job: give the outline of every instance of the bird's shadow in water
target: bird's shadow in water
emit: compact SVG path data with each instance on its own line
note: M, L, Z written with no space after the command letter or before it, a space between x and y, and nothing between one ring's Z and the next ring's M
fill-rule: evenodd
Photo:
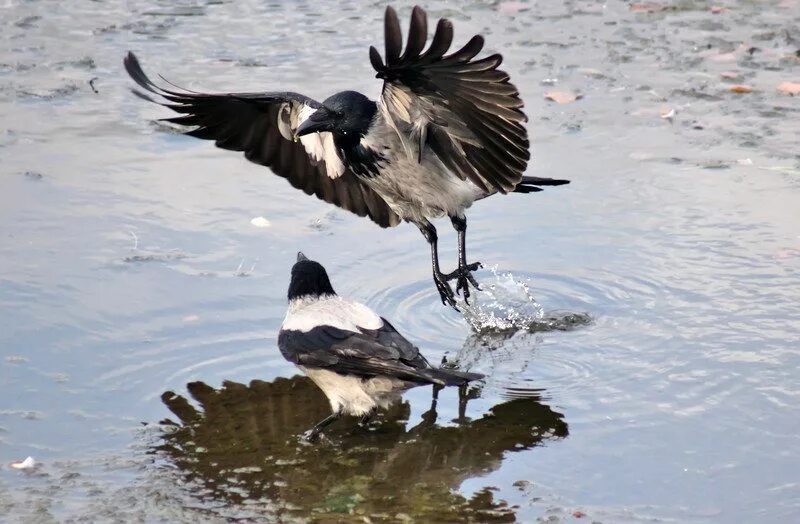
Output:
M163 433L153 452L174 466L182 484L205 504L259 508L265 518L300 517L335 521L352 514L392 520L401 513L415 520L503 522L515 521L515 508L496 498L488 487L468 498L455 491L464 480L496 470L510 452L517 452L537 446L547 440L566 438L569 425L536 395L500 403L478 418L460 417L457 425L441 426L436 422L435 402L419 424L408 429L410 406L406 401L395 405L367 430L343 420L326 431L329 440L309 445L296 437L330 412L329 404L318 388L304 376L270 382L254 381L247 385L227 381L217 390L201 382L188 383L188 391L197 407L181 396L167 391L161 399L179 421L165 420Z

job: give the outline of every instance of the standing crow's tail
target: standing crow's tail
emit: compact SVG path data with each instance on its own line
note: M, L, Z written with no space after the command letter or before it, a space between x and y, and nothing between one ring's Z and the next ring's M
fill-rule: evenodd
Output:
M538 186L556 186L570 183L569 180L523 176L521 180L512 192L521 193L528 193L541 191L544 189Z
M477 373L464 372L460 371L441 368L430 368L425 370L425 374L429 376L432 383L449 386L464 385L469 382L482 379L484 375Z

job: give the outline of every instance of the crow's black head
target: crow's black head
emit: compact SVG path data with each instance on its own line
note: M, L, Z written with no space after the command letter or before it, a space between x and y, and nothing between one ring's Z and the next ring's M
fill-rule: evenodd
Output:
M297 128L297 136L301 136L315 132L332 132L336 138L357 142L366 134L377 110L377 104L362 94L354 91L344 91L335 94L325 100L322 107L316 111Z
M336 295L333 289L326 271L322 265L315 261L309 260L303 253L298 252L297 257L297 261L292 268L291 273L291 280L288 291L288 297L289 301L297 298L306 297L317 297L321 295Z

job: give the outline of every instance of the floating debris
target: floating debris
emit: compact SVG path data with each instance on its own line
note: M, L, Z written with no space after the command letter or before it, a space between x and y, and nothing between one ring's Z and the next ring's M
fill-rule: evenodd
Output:
M800 83L790 82L783 82L777 86L777 89L780 93L792 96L800 95Z
M38 464L32 456L28 456L25 460L11 463L9 467L20 470L27 470L32 469Z
M741 73L737 71L725 71L720 73L720 77L724 79L731 80L741 79L742 75Z
M189 256L179 250L172 250L168 252L154 252L142 251L140 250L138 254L130 255L123 258L123 262L128 263L160 262L166 262L184 259Z
M700 168L710 170L729 169L731 166L731 162L727 160L711 160L700 161L696 165Z
M639 3L634 3L630 5L629 10L635 13L652 13L664 11L670 8L664 4L653 2L641 2Z
M531 5L523 2L517 1L505 1L499 3L496 8L500 12L506 14L513 14L530 10Z
M736 84L729 87L729 91L740 94L744 94L753 92L754 88L751 86L743 84Z
M607 77L607 75L600 70L592 68L579 68L577 71L585 76L592 78L598 78L598 79Z
M564 104L571 103L582 98L582 95L578 95L570 92L554 91L549 91L544 94L546 99L560 104Z
M593 321L592 317L588 313L582 312L577 313L565 311L551 311L544 314L542 318L537 321L530 323L526 329L531 333L557 331L570 331L582 327L590 325Z

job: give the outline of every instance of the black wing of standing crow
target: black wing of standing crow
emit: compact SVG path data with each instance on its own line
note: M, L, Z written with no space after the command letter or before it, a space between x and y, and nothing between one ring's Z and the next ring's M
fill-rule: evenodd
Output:
M498 69L503 59L499 53L477 60L473 60L483 47L484 41L480 35L474 36L458 51L445 56L453 40L453 26L446 18L439 21L429 47L423 53L427 40L427 18L424 10L417 6L413 8L406 47L403 52L400 24L393 8L387 7L385 15L385 65L377 49L370 47L370 62L384 81L381 105L387 120L397 131L409 154L422 156L424 149L430 149L454 173L462 179L468 179L487 192L512 192L520 181L530 156L527 132L523 124L527 119L521 109L523 105L516 87L510 83L508 74Z
M284 357L297 365L330 370L345 375L353 375L365 378L378 377L391 377L410 382L425 384L457 385L482 378L480 374L433 368L414 345L404 337L387 321L383 319L384 325L378 330L362 329L358 332L322 325L307 331L284 330L279 333L278 342L279 348Z
M320 199L361 216L367 216L383 228L399 224L399 218L379 195L358 180L339 158L330 133L314 133L295 140L294 131L321 104L301 94L286 92L209 94L157 86L146 76L134 54L130 52L124 60L126 71L139 86L158 97L135 91L138 96L169 108L182 115L165 121L196 128L185 134L199 138L213 140L219 148L243 152L248 160L269 167L278 175L285 178L295 187Z

